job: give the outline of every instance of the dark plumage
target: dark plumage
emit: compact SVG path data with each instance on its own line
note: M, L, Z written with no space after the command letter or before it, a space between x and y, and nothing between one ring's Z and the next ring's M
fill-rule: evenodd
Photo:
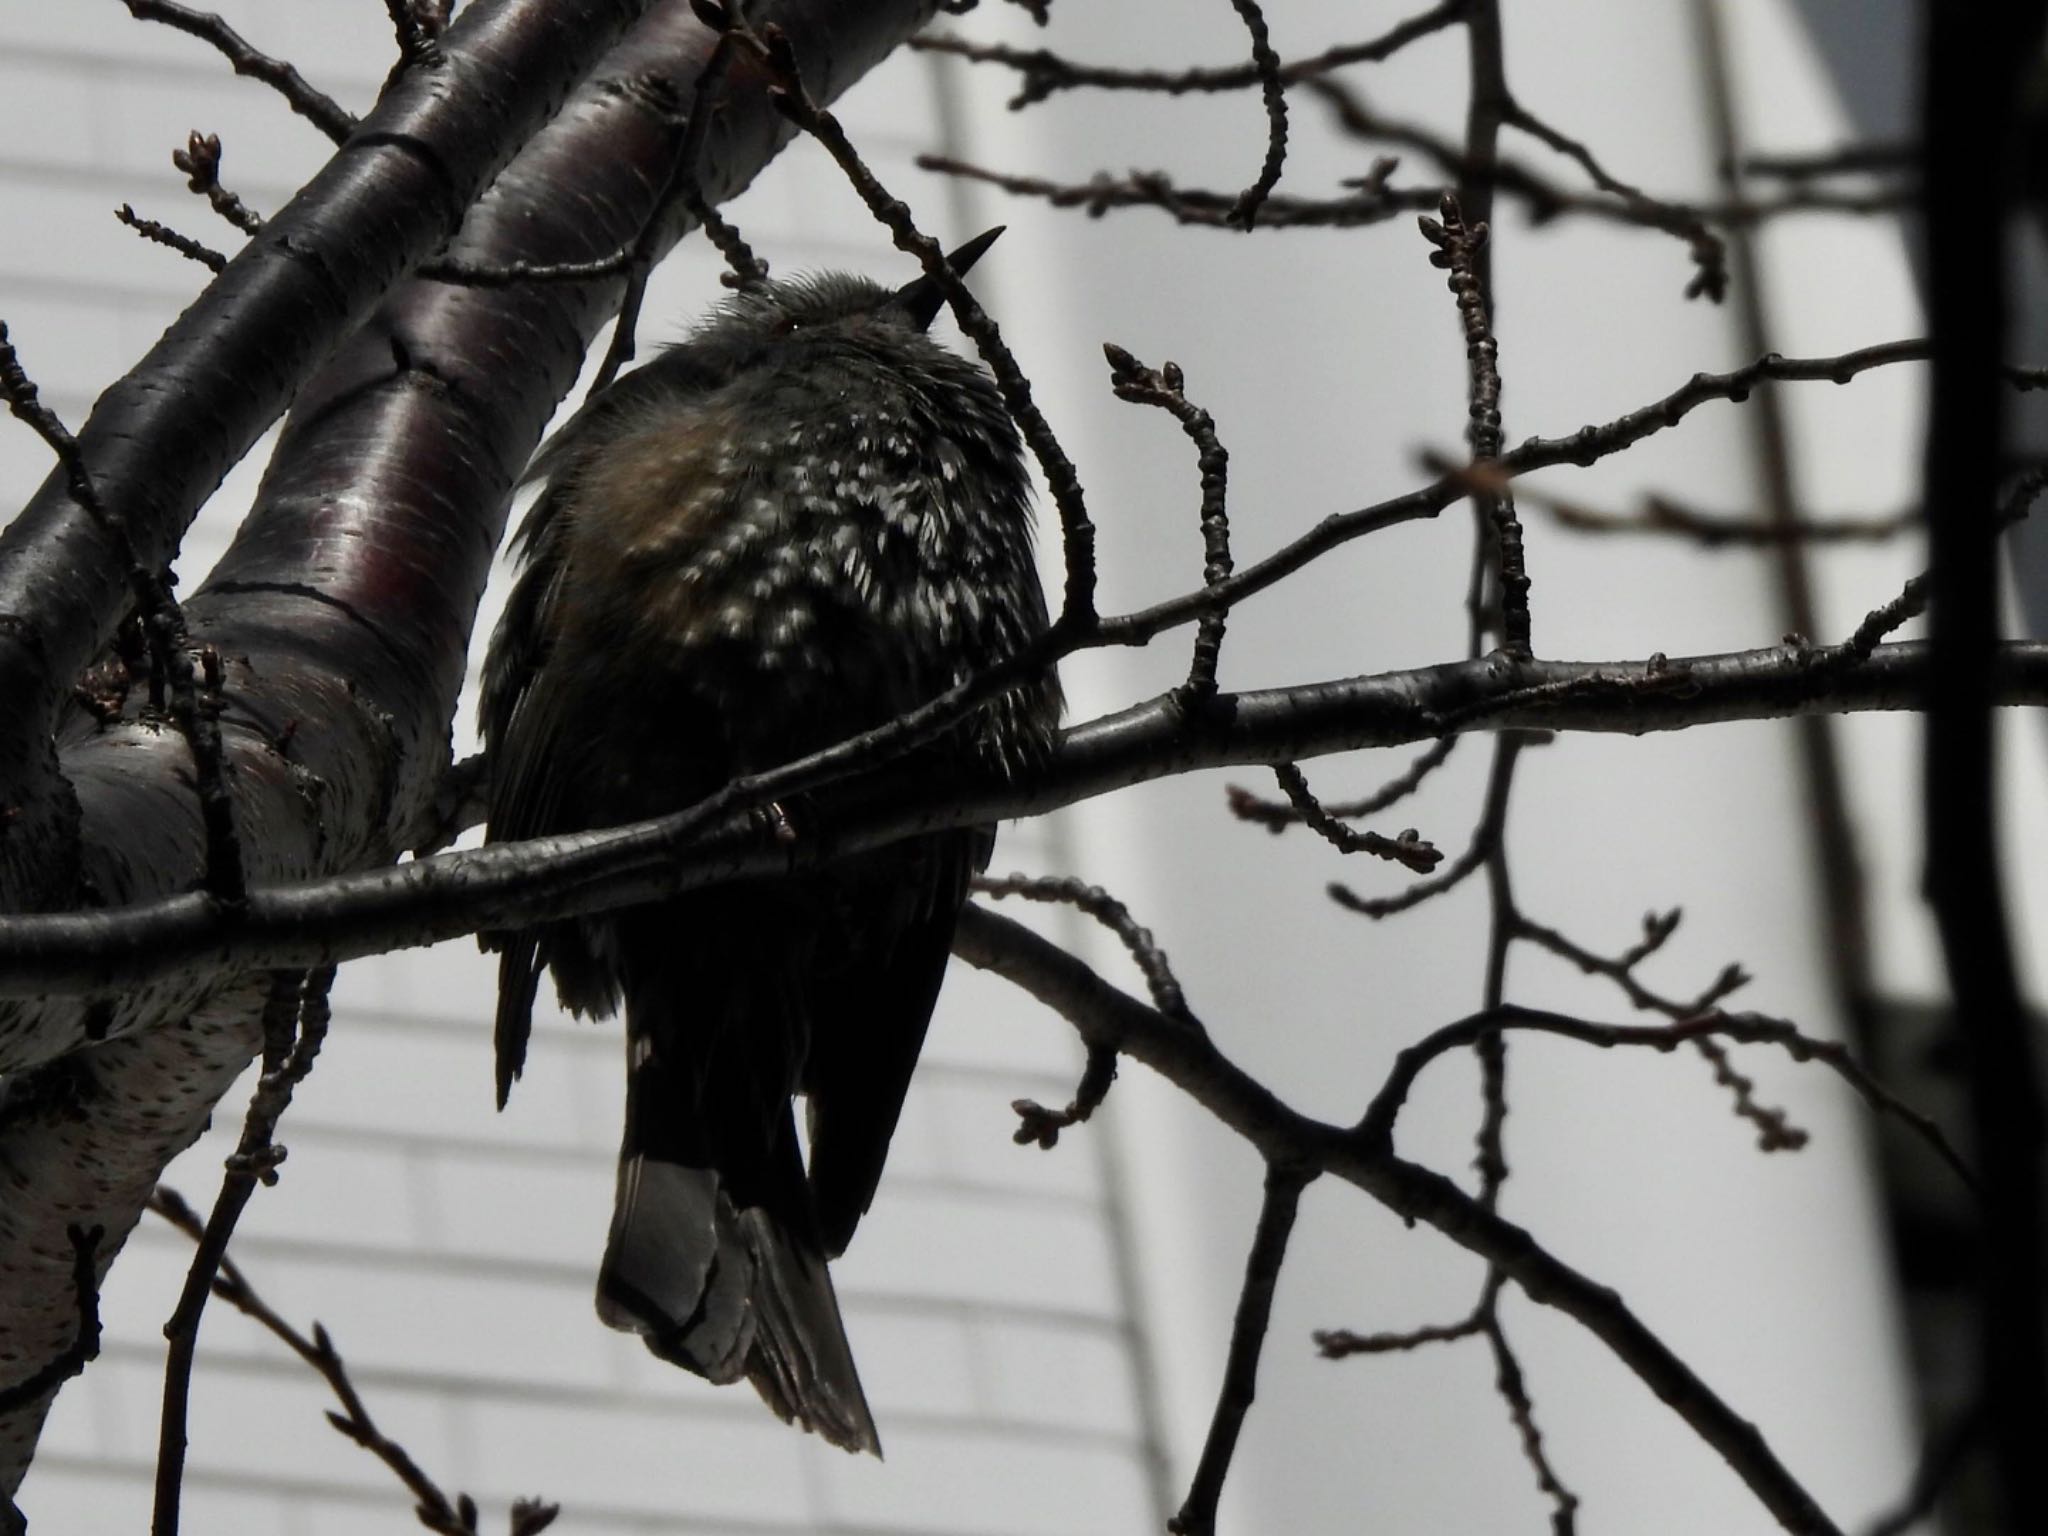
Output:
M482 723L491 763L490 836L497 841L618 824L682 808L739 774L768 768L893 718L1028 643L1048 622L1031 555L1029 492L1016 433L984 372L925 337L939 298L924 280L894 294L857 276L827 275L759 286L730 300L689 338L591 400L541 451L528 475L545 486L516 539L524 564L486 661ZM993 828L931 834L789 879L736 883L619 914L488 936L501 955L497 1042L500 1103L521 1069L538 971L549 967L567 1008L600 1017L625 1004L629 1082L616 1208L598 1285L599 1316L713 1382L748 1377L775 1411L849 1449L879 1449L824 1262L844 1249L873 1195L941 979L970 872L987 863ZM1050 676L999 699L927 752L1020 772L1048 751L1061 704ZM790 808L796 825L830 814L830 791ZM810 1154L806 1168L790 1100L806 1095Z

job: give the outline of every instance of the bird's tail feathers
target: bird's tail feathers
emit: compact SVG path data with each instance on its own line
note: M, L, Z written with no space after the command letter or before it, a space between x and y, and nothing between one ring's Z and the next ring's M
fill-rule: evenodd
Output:
M848 1450L880 1454L879 1439L859 1381L825 1261L765 1209L735 1207L714 1170L683 1165L641 1152L622 1156L614 1220L598 1283L597 1310L607 1326L640 1334L650 1352L720 1384L746 1376L775 1413Z

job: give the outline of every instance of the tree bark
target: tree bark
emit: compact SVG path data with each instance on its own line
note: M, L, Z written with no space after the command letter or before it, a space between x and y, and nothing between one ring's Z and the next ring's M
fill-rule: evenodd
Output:
M249 520L186 614L194 642L214 646L225 663L225 755L248 879L267 884L386 863L417 834L448 761L448 735L469 634L515 478L626 279L474 286L400 278L461 227L451 256L473 264L591 260L631 244L656 208L712 37L682 0L479 0L448 33L442 67L409 72L336 157L99 407L80 438L96 485L147 563L166 560L197 507L296 390L297 400ZM0 1108L0 1386L26 1378L68 1343L75 1326L67 1226L103 1224L103 1272L169 1158L190 1142L254 1050L263 989L232 971L224 983L188 978L102 1003L30 1001L0 1011L0 1056L11 1072ZM15 907L122 905L191 888L207 851L183 737L159 722L60 720L71 679L100 652L124 612L126 583L113 543L52 479L0 545L0 695L15 726L0 747L0 789L19 811L0 845L0 886ZM756 9L788 32L815 96L833 98L928 19L931 0L793 0ZM705 139L699 185L713 203L742 189L790 133L755 81L733 70ZM0 1486L11 1493L27 1467L48 1401L0 1422ZM652 252L670 247L688 222L671 213Z

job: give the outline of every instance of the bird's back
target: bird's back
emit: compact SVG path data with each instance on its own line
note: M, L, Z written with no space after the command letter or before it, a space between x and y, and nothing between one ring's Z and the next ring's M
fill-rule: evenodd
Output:
M680 348L614 386L542 454L545 487L521 535L526 561L487 669L485 730L493 767L491 833L499 839L606 826L681 809L738 774L769 768L891 719L1027 644L1047 623L1030 552L1028 490L1013 429L978 368L880 319L777 338L733 367ZM986 829L928 835L786 879L742 882L624 913L501 936L500 1092L519 1069L534 977L548 965L568 1007L600 1015L624 1000L629 1046L628 1111L616 1214L600 1285L600 1312L665 1356L720 1381L747 1373L773 1407L849 1447L876 1446L825 1269L869 1206L938 989L970 871L987 858ZM1044 756L1058 713L1051 679L1016 692L926 751L1014 771ZM831 810L830 791L782 809L797 837ZM810 1163L803 1166L790 1099L808 1095Z

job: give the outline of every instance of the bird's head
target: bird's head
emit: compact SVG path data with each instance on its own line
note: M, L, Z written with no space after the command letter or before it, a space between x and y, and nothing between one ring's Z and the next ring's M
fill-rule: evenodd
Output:
M699 365L725 363L735 373L757 359L761 350L783 341L827 337L884 339L891 333L923 335L945 303L940 286L927 275L895 290L853 273L826 272L754 284L742 289L705 320L683 345ZM948 253L947 261L955 273L965 273L1004 230L999 225Z

